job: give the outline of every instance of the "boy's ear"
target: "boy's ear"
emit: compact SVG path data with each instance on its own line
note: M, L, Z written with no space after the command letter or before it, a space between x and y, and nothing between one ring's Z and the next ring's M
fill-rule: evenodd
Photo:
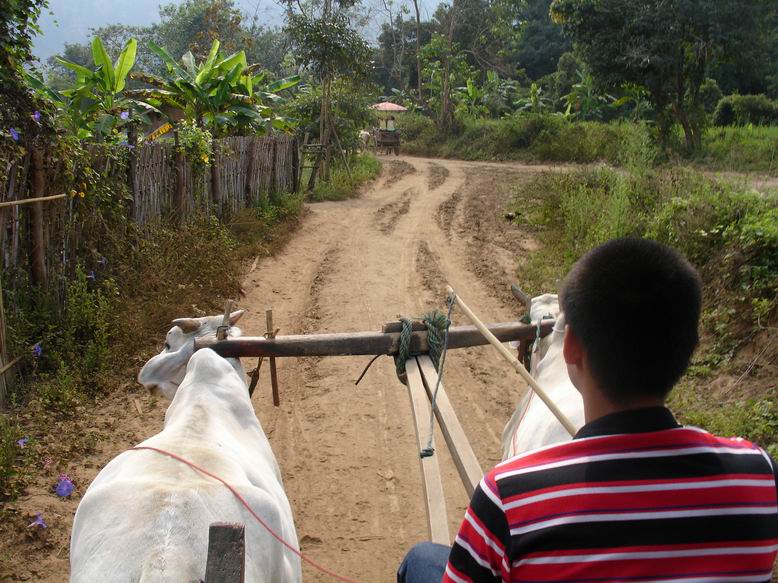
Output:
M565 361L568 365L572 365L578 367L582 365L584 357L584 350L580 340L570 326L566 324L563 348L563 354Z

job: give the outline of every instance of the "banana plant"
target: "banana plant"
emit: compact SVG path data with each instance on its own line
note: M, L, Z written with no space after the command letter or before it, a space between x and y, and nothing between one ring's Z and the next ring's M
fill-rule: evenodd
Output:
M59 111L64 124L79 138L104 137L110 134L129 120L132 104L122 95L129 74L135 62L137 49L137 39L130 39L125 45L115 62L111 61L100 38L95 36L92 43L92 52L94 69L77 64L60 57L56 57L57 61L75 73L75 81L71 87L59 92L47 86L39 79L28 73L27 80L33 89L53 104Z
M458 113L473 118L478 118L483 116L488 113L488 109L483 103L485 96L484 90L476 85L472 78L468 78L464 87L458 87L455 92L454 97L457 107Z
M530 92L528 97L517 101L515 103L519 111L527 111L535 114L539 114L550 108L551 104L550 100L543 95L543 89L537 83L533 82L530 87Z
M565 113L565 117L586 120L602 119L604 109L609 103L615 101L611 95L598 93L595 88L594 80L590 73L586 72L576 71L580 81L573 85L570 93L562 97L566 105Z
M278 128L286 128L290 121L274 114L273 105L285 101L279 92L292 88L300 82L300 77L296 76L269 83L266 72L257 72L258 66L247 64L245 53L241 51L225 57L219 52L220 42L215 40L206 59L198 63L191 52L184 53L179 63L163 48L150 41L149 48L163 61L167 72L161 77L139 73L134 73L131 77L147 84L152 88L127 91L127 95L154 108L170 113L172 109L182 113L185 118L209 130L215 136L226 134L231 128L248 126L257 131L264 131L270 124Z

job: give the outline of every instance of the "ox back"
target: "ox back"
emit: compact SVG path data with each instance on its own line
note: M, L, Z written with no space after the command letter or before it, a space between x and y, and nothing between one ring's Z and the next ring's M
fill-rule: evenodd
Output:
M123 453L111 461L91 484L77 510L71 541L71 583L174 583L199 583L205 576L209 525L213 522L244 523L246 531L246 582L300 581L301 569L298 557L286 549L255 521L227 488L178 461L156 452L131 450ZM240 365L237 361L229 362L206 348L189 358L184 379L166 413L163 431L140 444L174 453L223 478L240 492L252 508L283 538L296 546L297 540L290 506L284 491L279 469L269 443L253 410Z

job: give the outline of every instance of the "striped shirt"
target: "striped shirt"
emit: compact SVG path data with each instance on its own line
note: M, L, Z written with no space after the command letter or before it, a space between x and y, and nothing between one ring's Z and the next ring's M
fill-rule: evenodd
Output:
M719 438L697 428L680 427L665 407L611 414L584 426L572 441L531 451L503 462L485 475L475 492L453 545L443 582L497 581L531 583L552 582L647 582L724 583L770 581L778 544L778 514L775 467L766 452L745 440Z

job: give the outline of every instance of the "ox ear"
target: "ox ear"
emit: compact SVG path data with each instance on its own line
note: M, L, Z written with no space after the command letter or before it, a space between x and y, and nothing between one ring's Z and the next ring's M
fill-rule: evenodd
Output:
M179 327L185 333L190 333L195 331L199 329L200 325L200 321L195 318L179 318L172 321L172 324Z
M229 320L229 322L230 326L234 326L241 318L246 312L246 310L242 309L241 309L231 313Z

